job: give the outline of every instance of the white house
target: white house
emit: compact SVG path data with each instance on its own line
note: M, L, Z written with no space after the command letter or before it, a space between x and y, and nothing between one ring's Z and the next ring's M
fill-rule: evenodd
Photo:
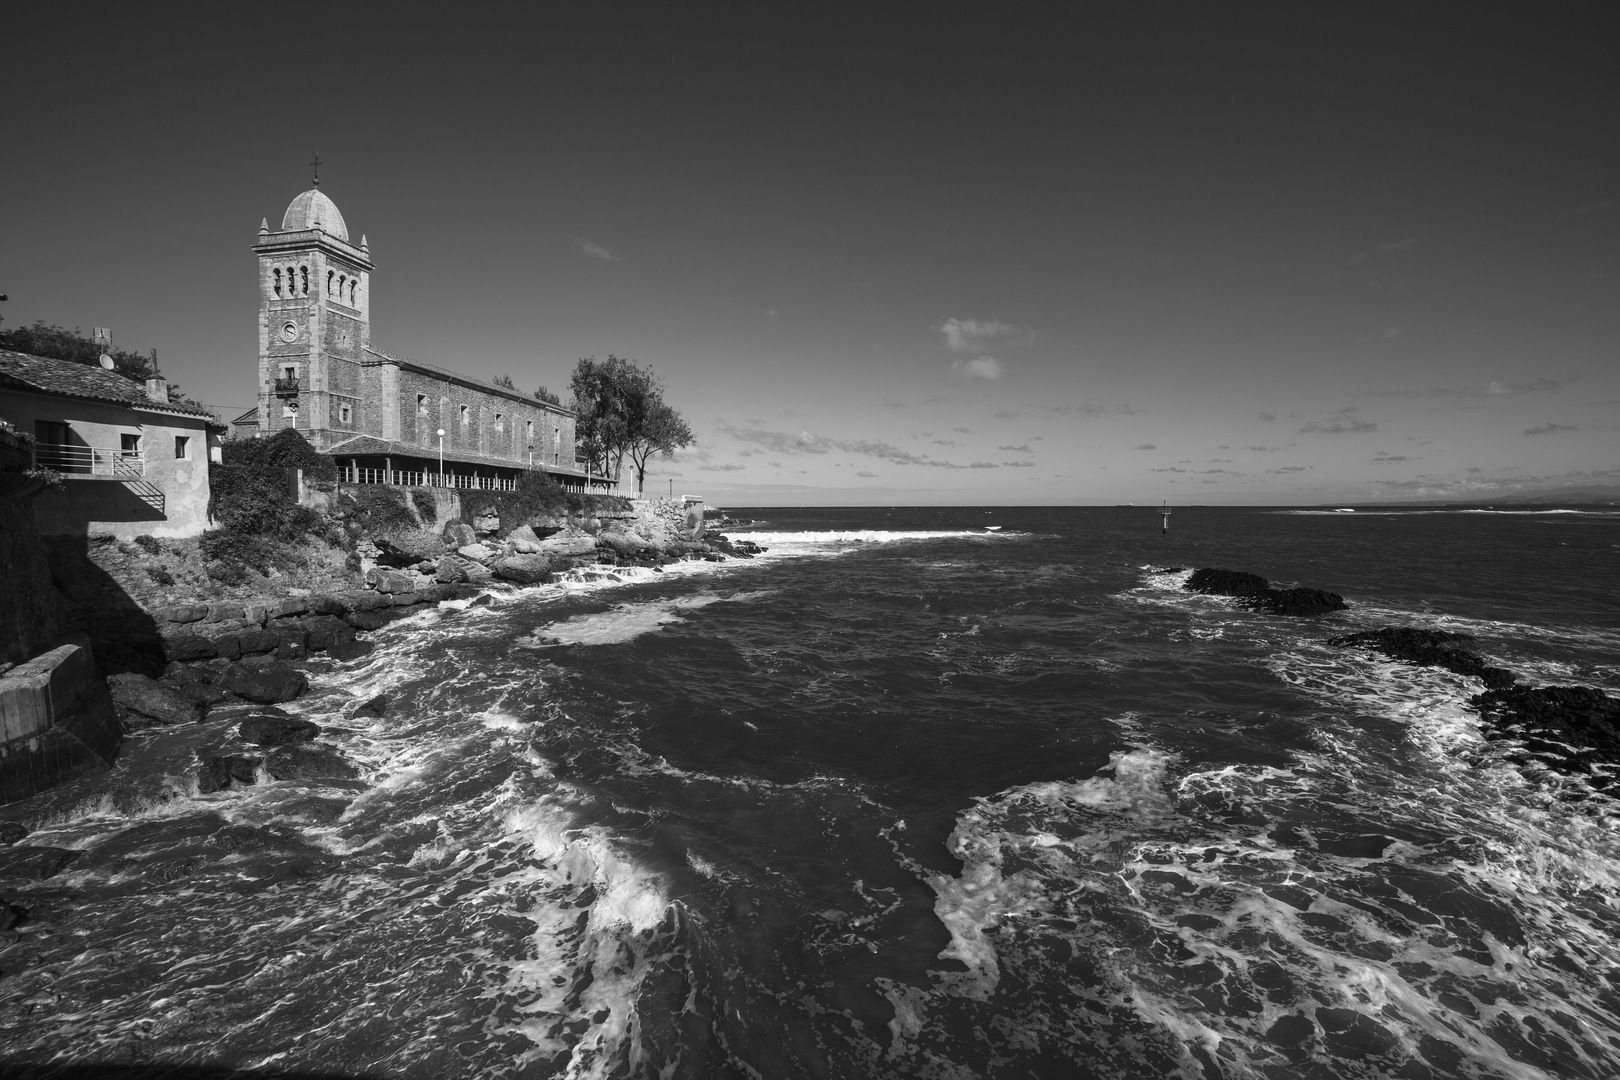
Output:
M171 402L163 379L154 377L144 386L112 371L79 363L0 350L0 417L33 438L33 466L51 469L64 477L63 489L39 494L34 504L35 523L40 534L187 537L200 534L208 524L209 461L217 461L223 426L204 408Z

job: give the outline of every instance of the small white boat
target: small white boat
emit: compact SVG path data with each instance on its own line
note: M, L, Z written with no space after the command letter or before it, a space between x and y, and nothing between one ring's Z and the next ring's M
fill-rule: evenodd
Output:
M1003 527L999 525L988 525L984 527L986 531L998 531Z
M1356 512L1354 508L1338 508L1333 512L1340 513L1354 513Z

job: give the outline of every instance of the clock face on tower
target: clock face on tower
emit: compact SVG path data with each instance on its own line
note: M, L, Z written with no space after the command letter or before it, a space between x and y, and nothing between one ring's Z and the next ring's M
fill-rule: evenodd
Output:
M281 329L281 336L284 341L290 343L295 341L298 337L299 332L296 324L292 322L286 322Z

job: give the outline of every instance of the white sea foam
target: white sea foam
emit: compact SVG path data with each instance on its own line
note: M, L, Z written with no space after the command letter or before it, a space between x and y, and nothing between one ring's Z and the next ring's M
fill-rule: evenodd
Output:
M541 627L514 642L517 647L532 649L563 645L583 645L594 646L624 643L682 621L681 613L698 609L725 599L716 594L699 594L682 598L619 605L607 612L579 615Z
M898 541L972 537L988 540L1004 540L1018 534L995 533L982 530L837 530L831 531L771 532L736 531L726 534L735 540L746 540L762 546L783 545L841 545L865 543L886 543Z

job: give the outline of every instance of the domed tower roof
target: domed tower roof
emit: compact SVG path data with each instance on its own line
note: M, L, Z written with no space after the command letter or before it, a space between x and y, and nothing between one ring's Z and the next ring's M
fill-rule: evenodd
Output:
M284 215L282 230L287 231L320 228L327 233L347 242L349 237L344 219L333 201L316 187L295 196Z

